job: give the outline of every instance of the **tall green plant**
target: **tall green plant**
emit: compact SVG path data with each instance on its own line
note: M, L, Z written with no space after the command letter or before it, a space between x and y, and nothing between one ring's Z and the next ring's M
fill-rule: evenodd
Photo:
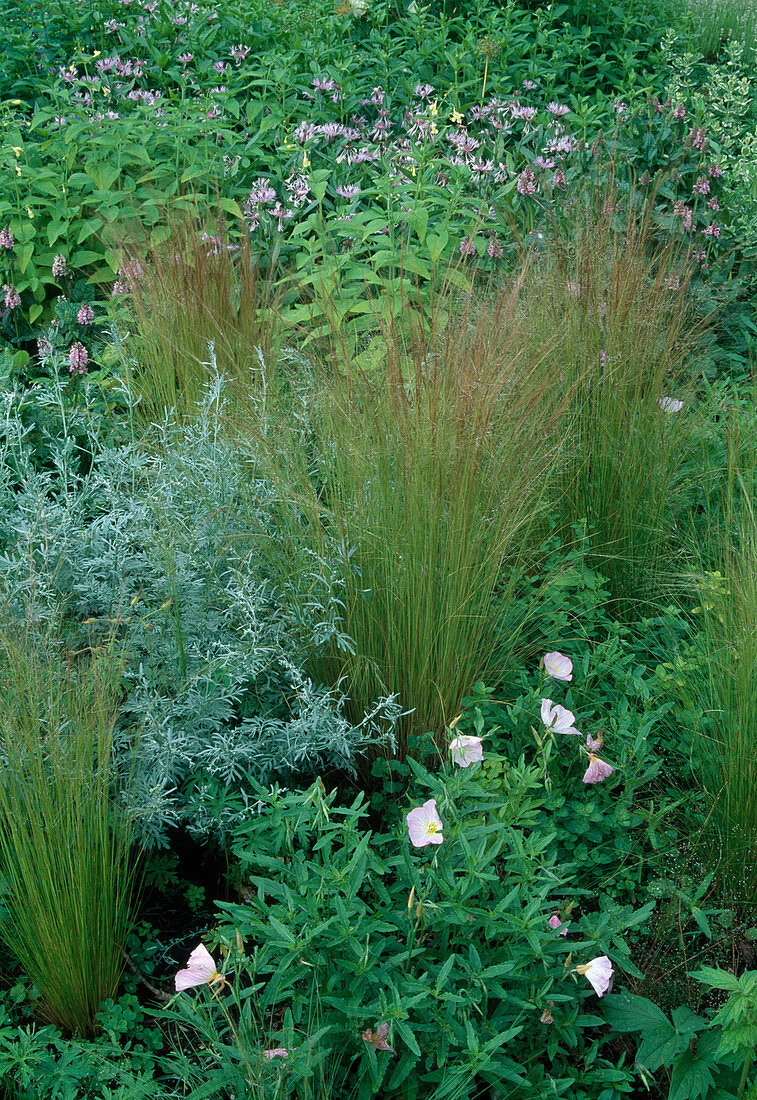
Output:
M757 839L757 806L753 797L757 781L757 571L757 515L755 511L753 478L750 486L739 484L740 506L723 552L721 570L704 573L700 580L701 604L700 659L686 663L680 689L697 721L694 745L696 772L712 803L704 840L720 870L726 896L752 906L757 895L757 867L754 856Z
M140 414L147 423L161 422L167 409L175 409L180 417L192 416L217 366L227 379L226 393L230 414L243 421L256 414L260 399L269 383L264 366L277 342L278 320L277 300L269 279L262 273L246 232L234 242L227 233L222 215L214 221L197 213L183 218L176 216L167 224L167 239L160 245L148 245L146 230L141 236L142 246L131 245L124 262L134 333L132 346L139 364L131 376L135 395L141 398Z
M126 808L115 798L111 749L119 676L118 665L108 648L85 657L65 654L51 638L35 639L30 630L14 634L8 626L0 638L0 692L4 701L0 718L0 860L5 890L5 910L0 932L39 991L39 1014L65 1031L91 1036L100 1002L114 995L122 968L123 946L131 921L134 897L134 867L130 850L130 831Z
M638 614L639 601L655 599L671 569L676 499L689 430L686 405L690 398L685 372L686 355L697 329L686 303L688 273L684 260L669 247L655 246L647 220L635 213L617 214L618 196L610 191L572 219L573 235L559 240L543 262L533 269L525 305L534 340L552 342L549 369L553 385L569 394L569 410L565 422L568 450L563 476L560 509L567 526L587 521L589 538L612 593L621 606Z
M503 625L559 449L560 397L543 365L544 351L528 345L520 322L517 286L482 305L434 312L424 325L408 304L402 321L385 327L382 358L368 369L337 353L320 374L320 390L311 412L314 460L310 468L309 497L302 506L292 540L306 540L312 555L321 563L301 601L308 607L327 583L340 625L325 650L312 656L311 673L322 683L342 682L357 721L376 699L395 693L408 713L398 727L400 758L408 752L408 735L432 733L443 746L446 728L478 676L494 676L510 654L513 638Z

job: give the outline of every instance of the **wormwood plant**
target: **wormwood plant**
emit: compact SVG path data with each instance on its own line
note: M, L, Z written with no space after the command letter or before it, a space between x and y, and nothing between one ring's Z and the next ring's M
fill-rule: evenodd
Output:
M123 963L123 948L133 914L134 866L130 848L132 833L126 804L118 798L112 741L121 668L113 650L105 648L85 654L68 653L53 637L5 621L0 639L0 692L4 701L0 718L0 860L4 889L4 910L0 932L39 991L39 1014L65 1031L89 1037L95 1030L99 1002L114 995Z
M692 399L684 368L695 328L685 297L689 274L685 261L671 246L655 246L647 217L622 208L619 195L612 190L590 199L584 212L576 210L571 235L558 240L526 284L528 322L532 338L548 343L548 367L553 386L566 394L569 406L563 425L567 443L558 507L567 525L586 521L595 554L615 599L627 612L658 596L664 579L671 574L675 507L688 430L686 403Z
M446 727L478 675L493 673L507 660L514 637L500 627L523 564L559 450L561 395L544 365L545 351L528 342L518 307L518 284L487 301L433 311L424 327L406 301L402 326L391 322L384 327L383 353L370 367L362 366L337 348L330 361L314 368L317 376L311 415L313 457L308 468L295 454L286 472L290 482L298 462L303 471L300 512L293 516L290 539L304 541L324 569L310 577L293 598L305 609L314 596L331 605L339 630L307 662L312 676L326 683L345 682L353 721L374 698L396 695L407 713L398 721L397 755L406 757L409 735L431 733L443 747Z

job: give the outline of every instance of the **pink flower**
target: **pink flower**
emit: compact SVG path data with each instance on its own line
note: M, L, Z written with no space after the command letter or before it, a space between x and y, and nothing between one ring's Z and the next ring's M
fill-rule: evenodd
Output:
M498 259L502 257L504 253L504 249L499 239L495 237L490 240L487 248L487 252L490 258L494 259Z
M591 752L589 754L589 765L583 777L584 784L594 784L602 781L610 776L614 771L613 767Z
M84 303L80 308L77 315L77 323L83 326L92 324L94 320L94 312L91 305L88 303Z
M266 1060L270 1061L277 1057L284 1058L289 1058L289 1051L285 1048L280 1047L278 1048L272 1048L263 1051L263 1056Z
M563 922L559 915L553 914L549 919L548 923L551 928L555 930L559 928L561 929L559 934L562 936L567 936L569 925Z
M443 840L443 824L437 812L435 799L430 799L420 807L415 808L408 813L406 818L409 836L412 843L415 847L422 847L432 844L441 844Z
M573 665L570 659L558 652L550 652L545 655L541 661L547 675L558 680L565 681L571 681Z
M471 255L475 255L476 250L473 238L469 237L464 237L460 244L460 255L464 258Z
M14 285L4 284L2 288L4 296L4 304L7 309L12 311L21 305L21 298Z
M541 718L544 725L549 729L559 734L580 735L580 732L573 725L575 718L574 714L560 705L553 705L551 699L543 699L541 705Z
M60 278L66 276L68 273L67 262L64 256L57 253L52 262L51 271L54 278Z
M218 971L214 959L201 942L189 956L187 968L179 971L175 977L175 987L177 992L205 984L213 985L224 980L222 976Z
M685 119L686 115L686 107L682 104L678 104L675 108L673 112L673 118L677 120L681 120Z
M453 761L461 767L466 768L472 763L482 761L483 753L481 745L483 738L472 736L458 736L451 741L449 747Z
M0 247L10 251L14 246L14 239L9 227L5 226L0 231Z
M603 738L601 732L600 732L595 739L591 734L587 734L586 747L590 752L595 752L601 749L603 745Z
M563 116L570 112L569 106L560 104L553 101L547 105L547 111L555 117Z
M601 997L611 988L613 972L613 968L611 962L607 956L600 956L586 964L582 964L574 968L575 972L584 975L593 987L597 995Z
M523 195L532 195L536 192L537 186L535 175L530 168L526 168L520 174L517 181L516 186L517 191Z
M387 1039L389 1028L388 1022L383 1022L377 1026L375 1033L369 1028L362 1031L362 1038L365 1043L377 1051L386 1051L394 1053L394 1049L388 1044Z
M76 341L69 350L69 373L81 375L87 373L88 353L86 348L81 342Z

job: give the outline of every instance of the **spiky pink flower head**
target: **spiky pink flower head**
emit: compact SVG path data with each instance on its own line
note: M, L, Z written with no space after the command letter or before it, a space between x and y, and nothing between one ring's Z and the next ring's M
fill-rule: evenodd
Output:
M599 733L596 738L589 734L587 734L586 747L589 752L595 752L601 749L603 745L603 737L601 733Z
M489 241L487 248L487 252L490 258L494 259L498 259L502 257L504 253L504 249L502 243L495 237Z
M218 971L214 960L203 944L199 943L189 957L187 967L177 972L175 979L175 987L177 992L206 984L212 985L223 981L222 975Z
M466 768L472 763L483 761L482 738L474 736L457 736L450 743L449 747L453 761L461 767Z
M558 914L553 914L549 919L548 924L553 929L561 929L559 934L562 936L567 936L569 924L564 922Z
M571 681L573 668L571 660L559 652L556 651L545 654L542 660L542 664L547 675L558 680L565 681Z
M612 963L606 955L594 959L587 963L575 967L574 971L585 976L594 989L597 995L601 997L611 988L613 973Z
M87 372L88 354L86 347L81 342L76 341L69 350L69 373L82 375Z
M430 799L421 806L415 808L408 813L406 818L408 831L411 842L416 847L422 847L432 844L441 844L443 840L443 824L437 812L435 799Z
M51 269L53 277L57 279L65 276L68 274L68 270L66 258L61 254L56 254L53 260Z
M468 236L460 242L459 248L461 257L465 258L465 257L476 254L474 239Z
M553 705L552 699L542 699L541 706L541 718L544 725L553 732L569 735L580 735L580 731L573 726L575 718L574 714L560 705Z
M80 308L77 315L77 322L81 325L86 326L92 324L94 320L94 312L91 305L88 303L83 303Z
M266 1060L270 1061L277 1057L285 1059L289 1057L289 1052L286 1048L280 1047L278 1048L272 1048L263 1051L263 1056Z
M21 305L21 298L17 290L14 285L4 284L2 288L4 296L4 304L7 309L12 311Z
M586 784L595 784L602 781L610 776L614 770L612 766L599 758L598 756L590 752L589 755L589 765L583 776L583 782Z
M10 251L14 246L14 239L9 227L5 225L0 231L0 247Z

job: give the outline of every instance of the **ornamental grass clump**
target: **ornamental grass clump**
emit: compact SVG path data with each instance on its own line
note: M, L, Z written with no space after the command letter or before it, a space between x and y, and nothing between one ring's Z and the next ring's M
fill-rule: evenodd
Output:
M168 221L165 240L149 245L146 232L135 233L137 243L125 248L120 282L133 330L131 349L138 363L131 380L135 396L141 398L139 412L147 423L162 421L165 411L173 408L180 417L193 417L215 369L210 367L211 359L227 380L228 415L242 423L256 412L259 395L272 385L265 373L265 363L274 360L273 350L278 344L278 301L269 276L262 272L246 232L233 240L221 215L213 221L198 214Z
M632 210L618 214L618 195L605 192L575 214L572 234L565 233L532 272L524 305L535 340L551 342L548 370L555 385L570 395L564 430L568 441L558 506L567 531L585 522L592 552L621 610L634 615L657 599L672 574L676 550L675 516L689 436L687 358L693 347L697 328L685 296L690 275L684 258L672 246L655 243L647 218Z
M317 580L321 600L324 576L331 576L332 608L338 604L341 632L310 663L311 674L322 683L341 683L357 720L374 699L395 694L407 713L396 728L400 759L408 753L408 736L431 733L441 751L446 747L445 729L478 676L496 677L510 659L517 624L507 622L514 593L532 542L562 441L560 416L564 399L544 363L546 351L529 345L518 309L519 283L488 301L453 310L448 301L424 318L407 303L402 318L383 327L384 358L365 368L337 351L320 370L312 411L313 457L310 468L309 537L313 556L322 563Z
M699 659L688 660L680 672L681 693L692 715L696 716L694 751L695 772L708 796L710 810L702 840L713 866L717 866L724 893L730 901L753 907L757 894L757 806L754 793L757 788L757 548L757 516L754 505L754 475L740 485L740 506L723 553L721 569L704 572L700 578L700 607L701 633L698 644Z
M114 996L123 965L124 947L132 919L135 881L126 805L117 797L112 747L120 667L110 648L86 654L67 654L52 637L34 637L31 630L13 630L7 623L0 638L0 691L4 703L0 712L0 861L4 891L0 934L39 993L38 1014L65 1032L88 1037L96 1031L96 1017L101 1001Z

